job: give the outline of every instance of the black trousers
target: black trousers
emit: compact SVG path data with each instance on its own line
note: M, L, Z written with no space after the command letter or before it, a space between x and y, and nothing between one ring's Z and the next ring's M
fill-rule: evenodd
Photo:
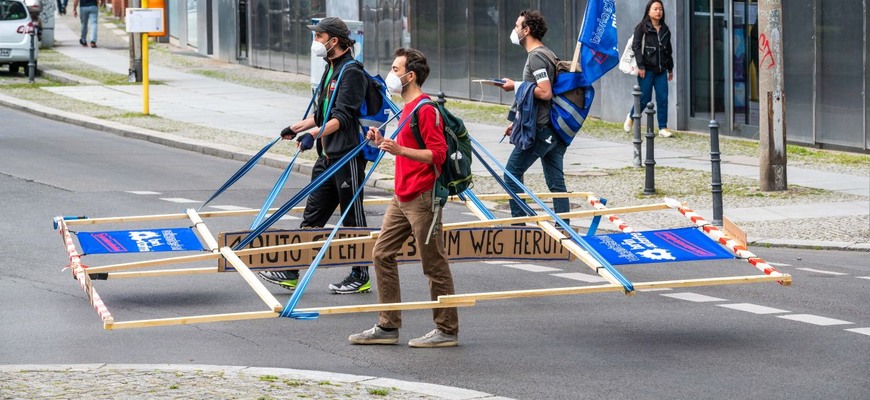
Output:
M361 157L355 157L340 169L330 178L308 196L300 228L317 228L324 227L329 221L338 206L343 212L349 208L350 210L344 220L342 225L348 227L367 227L365 214L362 206L363 192L351 205L351 200L359 187L365 172L366 161ZM320 156L315 163L312 173L312 181L322 174L330 166L332 161L324 156Z

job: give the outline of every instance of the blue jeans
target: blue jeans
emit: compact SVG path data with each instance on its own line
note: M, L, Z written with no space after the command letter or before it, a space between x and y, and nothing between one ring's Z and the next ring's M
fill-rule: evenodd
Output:
M663 129L667 127L668 111L668 72L655 73L647 69L644 79L638 76L637 80L641 91L641 96L640 103L643 110L650 101L652 98L652 91L655 90L658 128ZM634 115L634 107L632 106L630 113ZM642 122L646 114L641 113Z
M68 3L68 0L57 0L57 4L58 8L59 11L63 11L64 11L64 13Z
M540 158L546 183L550 193L567 192L564 176L563 161L567 145L550 126L546 125L537 129L534 145L525 150L515 147L507 162L506 170L520 181L524 183L524 174L536 160ZM569 212L569 198L553 198L553 208L556 213ZM510 200L511 213L513 217L526 216L516 201ZM516 193L523 193L522 189L517 185L505 174L504 178L509 188Z
M98 18L98 6L88 6L86 7L80 7L79 12L81 27L81 40L87 42L97 42ZM90 40L86 40L89 25L91 27L90 36Z

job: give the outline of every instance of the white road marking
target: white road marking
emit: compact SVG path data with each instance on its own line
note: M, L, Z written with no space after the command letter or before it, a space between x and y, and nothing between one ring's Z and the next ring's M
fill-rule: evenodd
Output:
M865 279L870 280L870 276L860 276L856 278L862 279Z
M810 268L795 268L798 270L809 272L833 275L837 276L848 275L847 273L835 272L831 271L821 270Z
M464 212L460 214L470 216L474 217L477 217L477 214L469 212Z
M661 296L669 297L677 299L695 302L708 302L727 301L729 300L699 294L695 293L688 292L682 293L662 294Z
M779 267L789 267L793 265L789 264L783 263L767 262L767 264L772 266Z
M574 272L576 273L557 273L550 275L555 276L574 280L591 283L607 282L608 281L601 276Z
M126 191L126 193L128 193L140 195L158 195L163 194L159 192L149 191Z
M789 315L782 315L777 318L781 318L801 322L822 326L843 325L850 324L854 324L851 322L824 317L808 314L791 314Z
M854 328L852 329L846 329L844 330L848 331L861 334L870 336L870 328Z
M669 291L674 290L671 288L652 288L648 289L637 289L638 292L652 292L665 291Z
M561 271L560 269L542 266L531 264L505 264L504 267L506 267L518 269L531 272L546 272Z
M519 262L514 261L484 261L484 263L494 265L511 264L515 264Z
M228 211L236 211L247 210L251 210L251 208L238 206L230 205L212 205L214 206L209 206L209 207L221 210Z
M177 203L198 203L201 201L182 198L160 198L160 200Z
M763 306L747 303L737 303L733 304L717 304L717 306L748 312L756 314L770 314L783 313L787 313L790 311L769 307Z

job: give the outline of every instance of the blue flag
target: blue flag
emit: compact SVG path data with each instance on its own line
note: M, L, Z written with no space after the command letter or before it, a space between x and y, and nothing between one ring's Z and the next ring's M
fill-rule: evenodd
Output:
M578 40L581 44L581 59L582 71L590 85L611 69L618 65L619 59L619 53L615 9L616 9L615 0L588 0L584 20Z

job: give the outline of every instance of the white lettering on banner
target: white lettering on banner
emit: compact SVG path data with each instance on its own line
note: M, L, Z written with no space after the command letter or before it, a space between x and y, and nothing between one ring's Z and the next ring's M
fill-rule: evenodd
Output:
M635 262L640 259L629 251L624 248L624 247L608 236L600 236L601 243L605 245L611 250L618 253L619 257L624 259L629 262ZM624 246L627 241L623 241Z
M612 20L611 24L614 29L616 28L615 0L605 0L604 3L601 15L596 20L598 24L593 36L590 40L591 43L598 44L600 43L605 31L608 20Z
M176 234L171 230L164 230L160 233L162 233L167 245L169 245L173 251L178 251L185 250L181 243L177 240Z
M136 245L140 252L149 252L152 247L162 245L160 237L159 239L159 234L153 231L130 231L129 234L130 239L136 242Z

